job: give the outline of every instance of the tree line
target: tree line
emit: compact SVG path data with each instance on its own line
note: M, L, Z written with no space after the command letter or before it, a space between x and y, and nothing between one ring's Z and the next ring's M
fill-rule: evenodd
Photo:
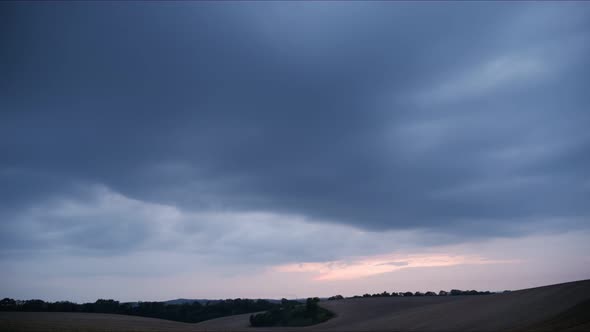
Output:
M250 321L252 326L300 326L314 324L330 318L333 314L317 305L319 298L308 298L304 306L300 302L282 299L280 303L274 303L267 300L231 299L209 302L202 304L197 301L191 303L175 304L169 304L165 302L121 302L110 299L99 299L92 303L86 303L80 304L67 301L48 302L37 299L20 301L9 298L0 299L0 311L56 312L108 313L140 316L192 323L232 315L266 311L265 313L251 316ZM483 295L494 294L490 291L460 290L454 289L449 292L441 290L438 294L432 291L422 292L385 292L372 294L356 295L350 298L413 296L447 296L470 295ZM327 298L330 300L340 300L345 299L341 294Z
M448 296L471 295L486 295L493 294L493 292L487 291L465 290L466 291L454 289L449 292L442 290L437 293L432 291L422 292L392 292L390 293L386 291L379 293L370 294L368 293L361 295L363 296L357 295L350 297L351 298L383 297L397 297L420 296ZM328 300L341 300L345 298L341 295L336 295L328 298Z
M210 302L203 304L196 301L191 303L177 304L168 304L164 302L131 302L123 303L110 299L100 299L92 303L79 304L67 301L49 302L36 299L24 301L19 301L9 298L0 299L0 311L24 311L47 312L72 312L95 313L124 314L192 323L232 315L250 313L269 310L280 307L280 305L266 300L232 299Z

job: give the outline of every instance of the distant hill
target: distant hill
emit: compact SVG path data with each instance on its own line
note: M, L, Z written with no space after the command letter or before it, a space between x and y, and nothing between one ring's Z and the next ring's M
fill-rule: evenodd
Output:
M166 301L162 301L166 304L169 305L182 304L189 303L198 302L201 304L212 303L216 303L222 301L222 299L191 299L179 298L177 299L170 300ZM268 301L272 303L279 303L282 301L279 299L261 299ZM304 303L306 300L306 298L300 298L298 299L293 299L293 301L296 301Z
M175 299L166 301L162 301L166 304L169 305L175 305L188 303L189 304L196 302L198 302L201 304L205 304L209 302L212 303L216 303L221 301L222 300L202 299L192 299L178 298L180 299Z

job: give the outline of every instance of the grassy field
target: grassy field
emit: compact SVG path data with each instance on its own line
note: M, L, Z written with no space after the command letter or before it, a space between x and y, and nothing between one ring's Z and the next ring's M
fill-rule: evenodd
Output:
M335 313L336 317L318 325L298 328L249 328L249 314L219 318L195 324L183 323L131 316L100 314L68 313L42 313L4 312L0 313L0 331L63 331L67 332L80 331L110 331L114 332L141 331L249 331L426 331L587 331L590 326L590 280L581 281L484 296L413 297L363 298L321 302L320 305Z

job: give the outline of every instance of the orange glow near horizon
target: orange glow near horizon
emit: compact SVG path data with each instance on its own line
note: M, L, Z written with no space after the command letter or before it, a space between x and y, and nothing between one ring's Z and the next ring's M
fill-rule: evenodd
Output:
M491 260L475 255L426 254L413 254L409 255L395 254L382 255L363 257L350 260L342 260L323 262L309 262L288 264L276 266L274 270L279 272L294 273L300 272L317 274L312 280L322 281L337 280L348 280L357 279L379 274L391 272L407 268L433 267L437 267L474 264L488 264L513 263L517 261L499 260Z

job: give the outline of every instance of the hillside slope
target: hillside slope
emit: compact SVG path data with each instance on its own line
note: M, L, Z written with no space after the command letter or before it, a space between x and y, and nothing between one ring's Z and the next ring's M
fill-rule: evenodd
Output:
M543 325L534 325L551 319L556 316L585 301L590 299L590 280L581 281L528 289L506 293L483 296L459 296L452 300L413 306L401 306L401 310L392 310L379 315L374 315L375 310L383 310L384 305L372 299L356 299L347 301L357 303L326 303L322 305L343 317L341 323L336 320L314 327L323 330L377 331L384 330L417 331L487 331L510 330L526 330L533 326L539 330L544 330ZM399 302L409 300L402 298L387 298L391 302ZM583 311L577 311L581 315Z
M193 324L130 316L102 314L0 312L0 331L111 331L115 332L132 331L168 331L172 332L195 331L321 331L499 331L586 331L590 326L590 280L580 281L528 289L506 293L482 296L414 297L363 298L321 302L320 305L336 313L337 317L318 325L301 328L252 328L247 326L249 314L225 317Z
M584 324L588 324L584 303L590 299L590 280L580 281L521 290L507 293L479 296L415 297L394 297L349 299L337 301L324 301L319 304L336 313L336 317L324 323L303 328L283 328L274 330L283 331L434 331L550 331L570 329L583 331ZM221 318L200 323L196 326L212 330L232 330L241 329L265 331L272 331L273 329L258 329L248 328L248 315Z

